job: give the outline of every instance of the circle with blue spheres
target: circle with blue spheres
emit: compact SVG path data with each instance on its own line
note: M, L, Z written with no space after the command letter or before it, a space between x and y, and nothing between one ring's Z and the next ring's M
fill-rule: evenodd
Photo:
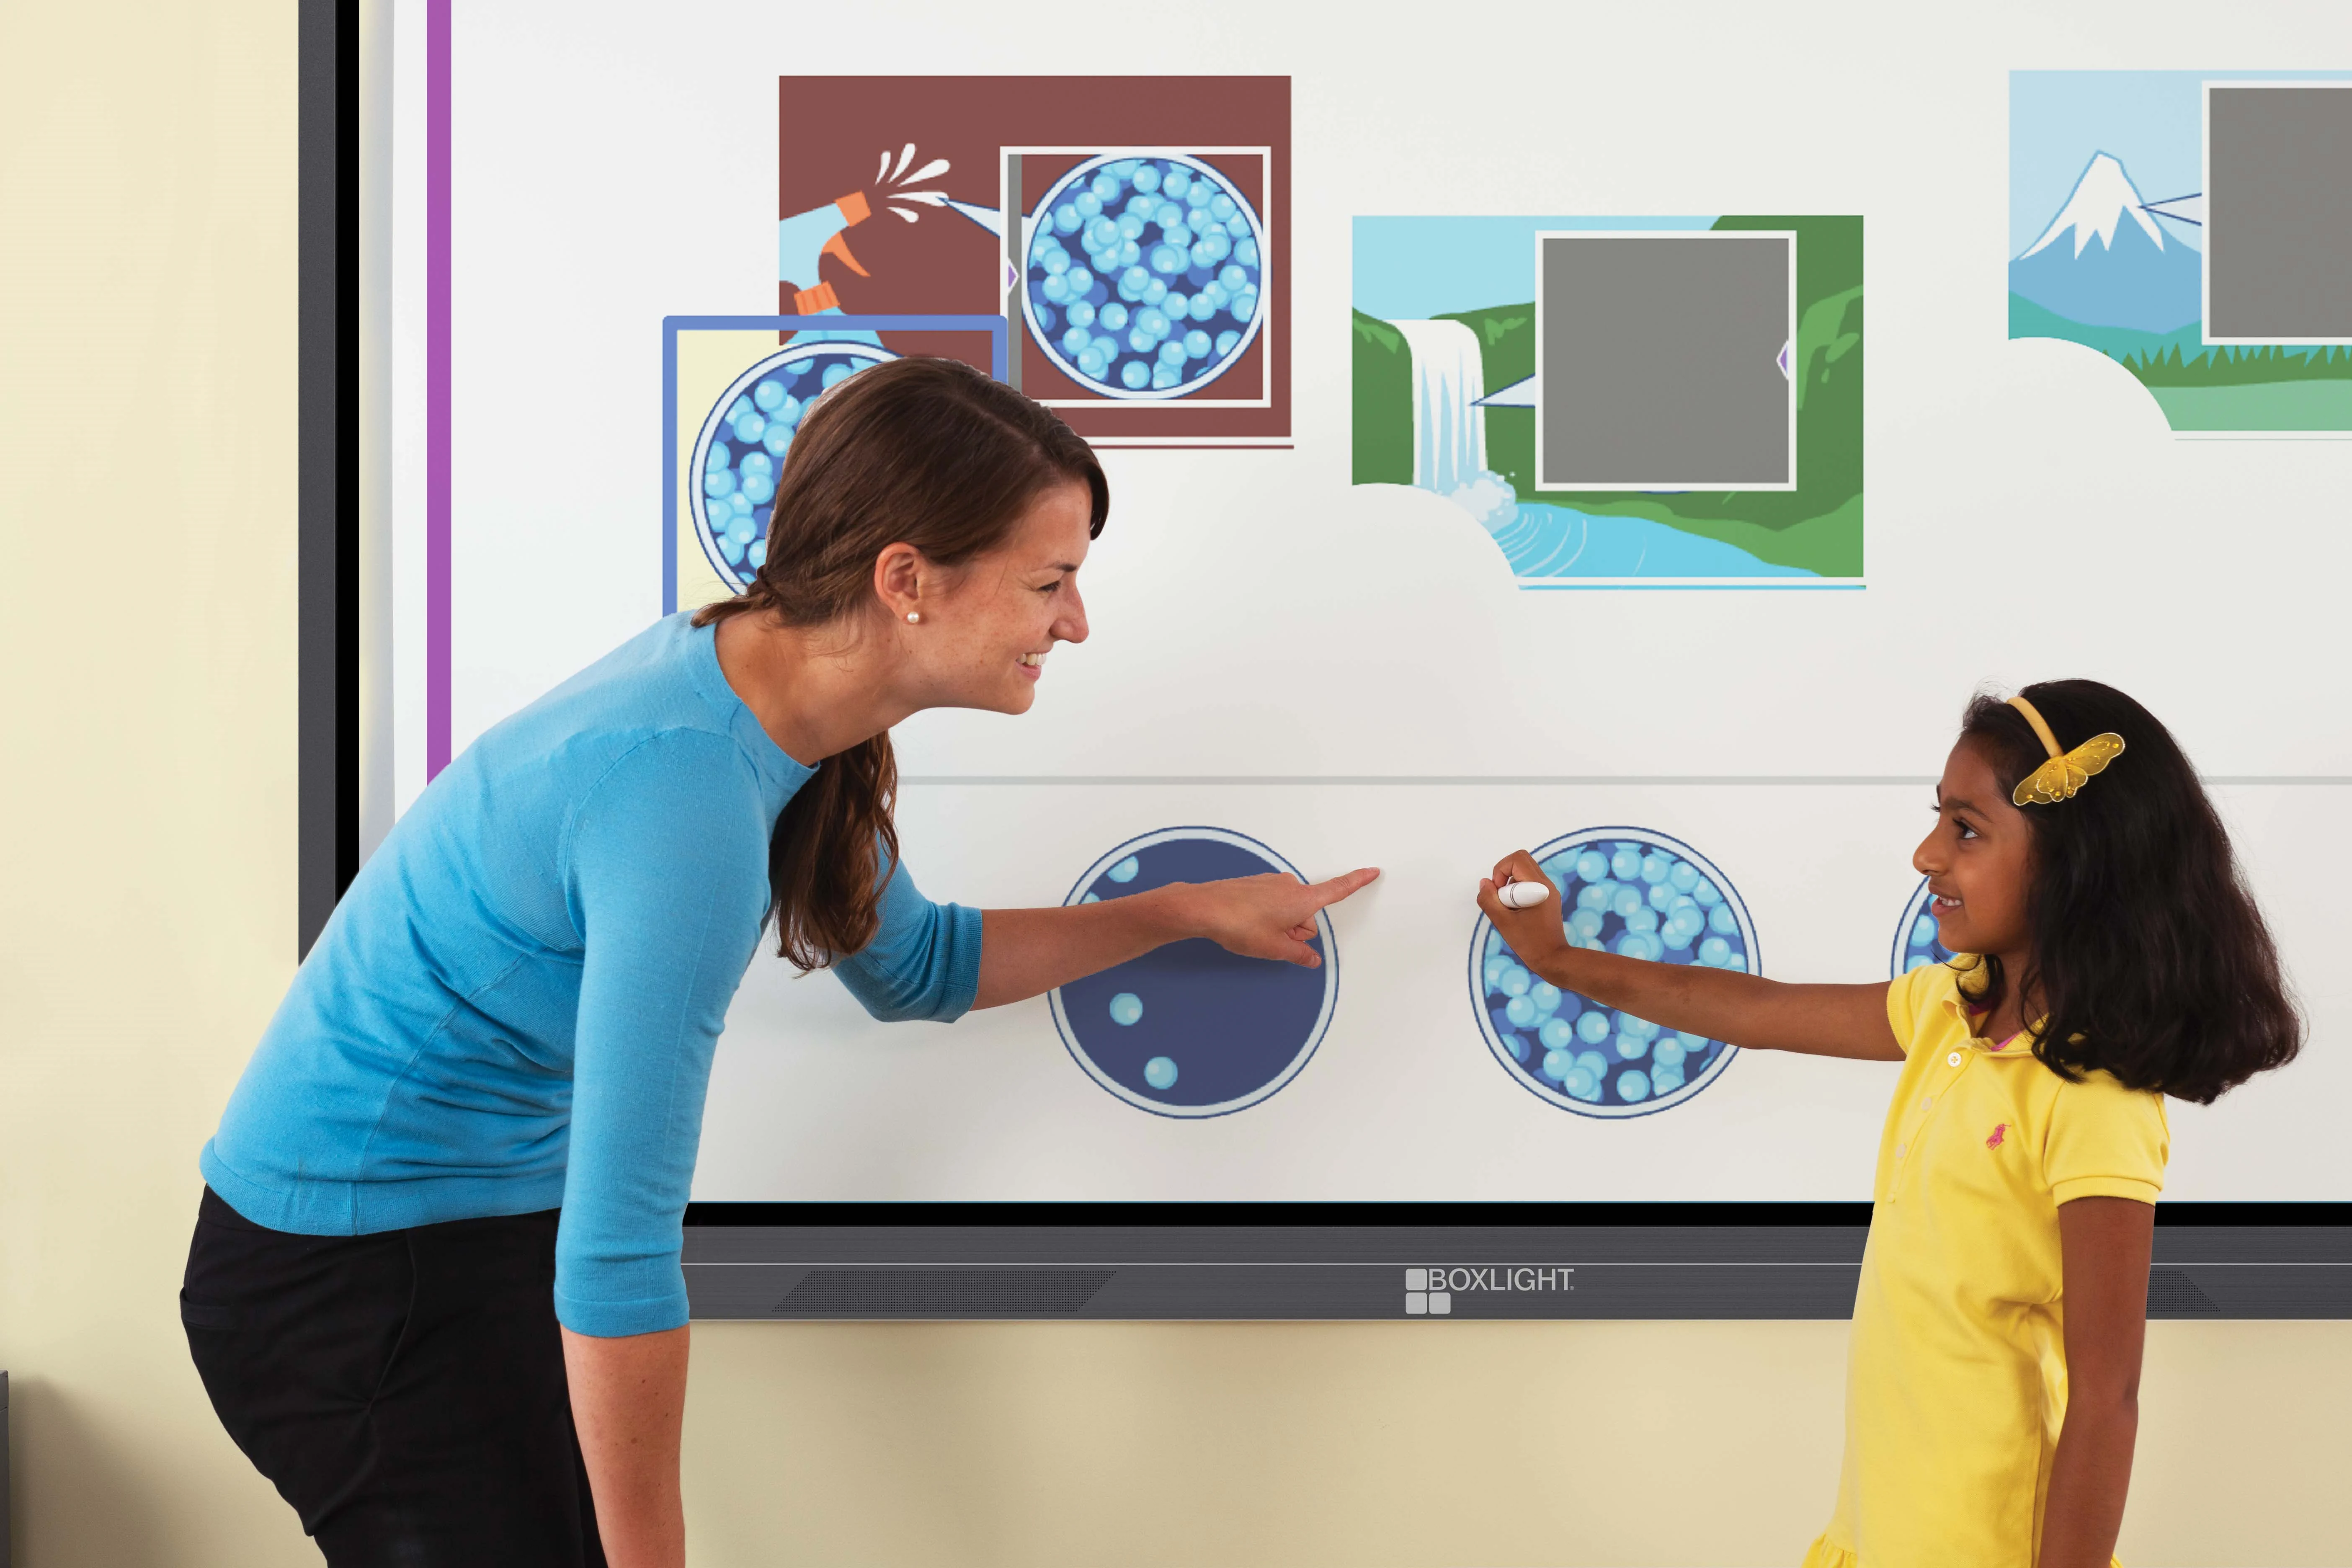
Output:
M1520 1086L1559 1108L1590 1117L1623 1119L1654 1113L1687 1100L1720 1075L1737 1051L1725 1042L1672 1029L1554 986L1530 973L1482 913L1470 944L1469 983L1479 1028L1496 1060ZM1560 899L1557 905L1570 945L1654 961L1761 973L1754 926L1736 889L1707 858L1677 839L1644 827L1589 828L1549 842L1533 853Z
M1931 897L1927 879L1923 879L1906 906L1895 933L1889 976L1897 979L1917 968L1948 962L1955 953L1940 942L1938 926L1930 906Z
M1202 389L1237 362L1255 341L1266 316L1266 230L1240 186L1209 163L1184 154L1157 153L1147 156L1098 155L1083 161L1050 187L1027 236L1024 306L1033 339L1052 362L1081 384L1108 397L1130 400L1177 399Z
M742 591L763 563L775 490L791 444L808 406L825 390L868 365L898 357L884 348L855 342L803 340L764 358L735 379L704 419L688 464L690 514L699 545L710 565L730 591Z
M1061 1037L1079 1068L1108 1092L1138 1109L1176 1119L1223 1116L1262 1102L1297 1077L1322 1041L1336 1005L1339 966L1330 924L1319 914L1313 945L1324 960L1318 969L1237 955L1203 938L1175 942L1049 993L1049 1006ZM1169 827L1116 846L1087 869L1064 901L1070 905L1117 900L1168 886L1276 872L1297 878L1297 870L1265 844L1239 832L1212 826Z

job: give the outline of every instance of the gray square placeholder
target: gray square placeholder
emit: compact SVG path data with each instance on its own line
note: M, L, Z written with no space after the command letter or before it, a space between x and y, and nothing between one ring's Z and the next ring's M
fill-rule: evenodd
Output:
M2205 339L2210 342L2352 342L2352 83L2206 83Z
M1796 236L1788 231L1545 231L1538 234L1537 489L1794 489L1796 482L1794 387L1787 366L1794 338Z

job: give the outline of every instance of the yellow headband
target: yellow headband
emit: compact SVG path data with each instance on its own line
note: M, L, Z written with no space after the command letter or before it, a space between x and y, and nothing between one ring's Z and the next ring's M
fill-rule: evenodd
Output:
M2021 807L2037 804L2054 804L2072 798L2092 776L2105 770L2112 760L2126 750L2123 737L2111 731L2094 736L2069 752L2063 750L2047 722L2030 701L2019 695L2007 700L2024 716L2046 749L2050 759L2017 785L2012 795L2013 804Z

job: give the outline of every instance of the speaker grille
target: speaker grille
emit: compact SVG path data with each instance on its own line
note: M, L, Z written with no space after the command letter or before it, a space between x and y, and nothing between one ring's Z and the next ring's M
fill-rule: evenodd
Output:
M977 1317L1073 1314L1082 1310L1113 1277L1113 1269L1040 1267L830 1267L812 1268L772 1310L777 1314L845 1317L877 1316Z
M2218 1315L2219 1308L2185 1270L2175 1268L2155 1268L2150 1270L2146 1310L2149 1316Z

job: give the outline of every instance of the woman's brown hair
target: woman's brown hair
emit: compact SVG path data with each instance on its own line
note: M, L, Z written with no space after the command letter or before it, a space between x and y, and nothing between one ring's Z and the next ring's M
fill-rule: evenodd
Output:
M910 357L878 363L845 379L814 401L793 441L778 479L763 563L742 593L696 612L698 627L744 613L767 615L793 628L821 626L872 607L875 560L892 542L909 543L932 563L952 569L1002 544L1034 500L1059 485L1083 480L1091 492L1090 537L1099 534L1108 510L1108 483L1092 449L1053 412L964 363L941 358ZM877 933L882 892L898 864L898 846L892 813L897 773L890 735L886 731L823 762L781 813L771 839L770 886L780 953L805 972L865 948Z

